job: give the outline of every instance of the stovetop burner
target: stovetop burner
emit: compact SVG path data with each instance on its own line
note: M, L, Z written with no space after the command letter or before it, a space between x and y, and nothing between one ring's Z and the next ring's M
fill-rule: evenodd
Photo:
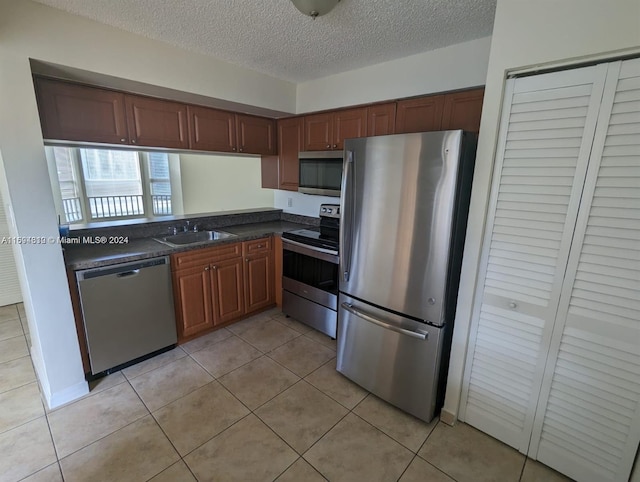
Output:
M322 204L320 208L320 226L316 228L303 229L286 232L282 234L283 238L295 241L312 246L338 251L339 241L339 232L340 220L339 205Z

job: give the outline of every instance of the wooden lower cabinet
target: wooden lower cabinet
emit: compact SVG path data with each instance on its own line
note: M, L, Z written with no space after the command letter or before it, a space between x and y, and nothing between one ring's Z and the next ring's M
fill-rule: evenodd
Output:
M274 304L275 300L275 289L274 284L275 278L273 244L273 238L264 238L262 239L248 241L243 243L244 266L245 295L246 313L250 313L265 308Z
M176 320L178 324L178 337L186 338L208 329L213 328L214 324L212 292L210 276L210 269L208 263L197 267L177 271L173 273L174 302L176 311Z
M210 271L212 280L214 307L214 325L225 323L240 317L245 313L244 306L244 295L243 264L242 257L213 263Z
M179 343L240 319L246 315L271 306L275 303L275 279L273 241L271 237L239 243L227 244L219 247L199 249L177 254L171 256L175 309Z

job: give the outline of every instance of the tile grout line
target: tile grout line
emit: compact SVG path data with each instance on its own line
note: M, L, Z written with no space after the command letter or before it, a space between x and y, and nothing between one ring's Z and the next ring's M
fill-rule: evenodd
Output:
M528 456L525 455L523 464L518 481L521 482L524 475L524 472L527 460L528 460Z
M420 447L416 452L416 456L421 460L427 463L434 468L448 477L457 482L459 481L453 475L449 474L442 469L435 465L430 461L419 455L419 453L433 434L439 424L444 423L439 420L438 421L431 431L429 433L427 437L423 442Z

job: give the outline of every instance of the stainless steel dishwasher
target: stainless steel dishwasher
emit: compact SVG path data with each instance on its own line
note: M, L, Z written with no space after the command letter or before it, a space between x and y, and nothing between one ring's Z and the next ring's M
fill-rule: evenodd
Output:
M77 278L92 375L96 375L144 356L176 344L177 340L170 266L168 257L163 257L85 270L77 272Z

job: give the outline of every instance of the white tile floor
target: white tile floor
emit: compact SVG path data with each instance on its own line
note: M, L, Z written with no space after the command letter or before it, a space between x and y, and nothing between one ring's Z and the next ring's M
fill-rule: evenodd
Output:
M164 481L169 482L221 480L226 481L450 481L558 481L567 479L464 423L451 427L436 421L426 424L374 397L335 371L335 341L274 310L253 317L190 342L171 351L111 375L93 384L89 396L50 412L44 408L27 348L28 330L21 305L0 308L0 482L26 481Z

